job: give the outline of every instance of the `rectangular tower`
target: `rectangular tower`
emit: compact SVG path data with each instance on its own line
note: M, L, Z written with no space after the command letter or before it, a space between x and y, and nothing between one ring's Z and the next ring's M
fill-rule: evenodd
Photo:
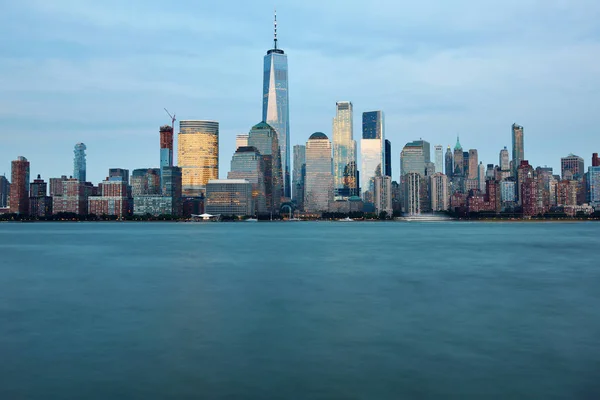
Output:
M10 212L25 215L27 215L29 211L29 202L28 204L29 196L30 162L24 157L20 156L16 160L12 161L10 193Z
M334 194L337 199L345 199L358 194L356 176L356 143L353 139L353 107L351 102L347 101L341 101L336 103L336 115L333 121L333 160Z
M524 160L524 128L516 123L513 123L512 128L512 158L513 176L517 177L517 171L521 164L521 161Z
M365 202L373 202L374 180L375 176L380 176L385 172L384 147L385 134L384 133L384 116L382 111L363 112L362 121L361 158L362 159L361 178L361 188Z
M180 131L178 135L178 165L182 171L182 185L183 195L187 197L200 197L205 191L205 187L209 180L218 179L219 173L219 124L217 121L197 120L182 120L180 123Z

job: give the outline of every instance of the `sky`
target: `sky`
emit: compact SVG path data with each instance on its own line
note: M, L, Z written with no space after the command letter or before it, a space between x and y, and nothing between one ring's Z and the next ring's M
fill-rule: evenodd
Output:
M47 178L73 174L73 147L78 141L87 144L87 179L98 184L112 167L133 169L159 166L159 126L171 122L163 107L176 114L177 119L206 119L220 122L220 178L226 178L237 134L244 133L261 120L263 57L273 44L273 7L277 6L279 46L288 54L291 144L304 144L312 132L321 131L331 136L336 101L349 100L354 104L354 138L359 141L363 111L384 110L386 136L392 143L393 179L399 179L399 154L405 143L421 138L431 143L454 146L457 134L464 149L478 149L480 161L497 164L499 151L506 145L510 151L512 122L525 126L525 156L534 166L547 165L559 171L560 157L573 153L581 156L589 166L592 152L600 152L600 4L597 0L463 0L445 1L353 0L255 1L57 0L0 0L0 173L10 174L10 161L24 155L31 162L31 174Z

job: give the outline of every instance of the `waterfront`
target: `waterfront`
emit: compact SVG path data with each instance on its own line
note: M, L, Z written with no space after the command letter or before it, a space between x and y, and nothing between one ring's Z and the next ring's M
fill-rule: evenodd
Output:
M0 224L0 376L0 398L158 398L173 397L220 398L466 398L598 398L600 365L600 299L599 232L597 223L509 223L457 222L421 224L384 222L356 224L328 222L228 224L138 223L94 223Z

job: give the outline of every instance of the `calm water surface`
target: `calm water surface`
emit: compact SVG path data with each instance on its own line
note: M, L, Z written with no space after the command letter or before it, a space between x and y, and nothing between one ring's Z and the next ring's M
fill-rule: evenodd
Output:
M345 399L452 398L546 399L551 398L600 399L600 224L596 223L298 223L76 223L0 224L0 399L217 398L302 398Z

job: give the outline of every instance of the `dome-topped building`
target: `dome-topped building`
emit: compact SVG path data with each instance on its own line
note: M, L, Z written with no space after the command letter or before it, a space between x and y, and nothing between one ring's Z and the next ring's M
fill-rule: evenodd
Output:
M309 140L328 140L328 136L321 132L314 132L309 138Z

